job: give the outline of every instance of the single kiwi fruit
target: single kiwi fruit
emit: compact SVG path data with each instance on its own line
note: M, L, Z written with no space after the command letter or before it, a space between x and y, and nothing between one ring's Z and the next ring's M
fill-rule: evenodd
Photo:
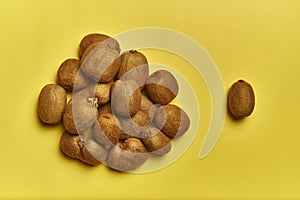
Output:
M81 133L92 127L96 120L97 120L98 112L97 106L98 108L97 99L91 93L90 89L89 88L85 88L76 93L73 93L72 104L72 116L73 114L74 123L78 132Z
M64 88L58 85L52 84L46 84L42 89L39 95L37 109L38 116L41 121L46 124L54 125L57 124L62 121L63 112L66 104L67 102L67 96L66 92Z
M94 94L95 98L97 98L98 107L99 106L108 103L110 100L111 86L112 88L113 82L113 81L106 83L91 84L90 90L91 88L91 94Z
M154 119L154 116L158 107L158 105L153 103L148 96L145 91L146 90L142 90L141 97L141 106L140 111L146 114L150 117L151 121Z
M79 136L80 135L74 135L64 131L61 137L60 142L60 148L62 152L66 155L71 158L77 159L83 162L84 163L91 165L97 165L104 161L106 158L107 153L104 147L101 146L91 139L81 140Z
M92 79L96 82L108 82L112 80L115 76L119 70L121 62L121 58L119 54L116 50L109 48L106 43L95 43L88 48L83 55L81 61L81 68L80 68L84 73L84 74Z
M190 120L188 116L184 110L177 106L172 104L167 104L169 105L165 105L158 108L156 113L155 116L155 124L158 129L162 130L162 132L172 138L181 136L185 133L186 133L189 128L190 124Z
M68 91L73 91L73 87L76 91L88 86L87 85L92 81L84 75L79 69L80 69L80 59L70 58L62 62L57 72L57 84L61 86ZM76 81L76 86L75 84Z
M107 35L103 34L96 33L92 33L85 36L84 36L79 45L78 54L79 54L79 58L81 58L85 51L92 45L96 43L106 42L110 48L111 48L115 50L120 53L120 47L118 41L111 37Z
M165 70L159 70L150 75L150 76L146 83L146 90L147 94L151 100L155 103L163 105L165 105L169 103L177 96L179 88L178 85L177 81L173 75L169 72Z
M107 156L107 152L106 148L98 143L93 139L92 138L88 138L83 140L82 141L84 145L84 146L81 150L82 153L81 160L85 162L90 161L92 161L96 163L98 162L102 162L101 163L105 161Z
M147 153L148 151L146 147L144 145L140 139L136 138L129 138L125 140L121 145L121 149L131 152L136 153Z
M255 98L254 91L251 85L247 82L243 80L239 80L233 84L230 89L228 93L227 105L230 112L236 119L242 119L248 116L253 112L255 104Z
M168 137L158 129L155 127L149 127L143 134L143 138L142 140L145 145L149 151L155 155L161 156L166 154L169 152L170 152L172 146L171 143L171 139Z
M78 134L74 121L73 111L72 104L72 100L71 98L65 107L65 109L63 115L63 123L64 127L69 133L74 134Z
M121 138L124 139L128 137L128 135L131 136L140 138L142 133L150 126L151 122L151 118L146 114L140 111L139 110L136 114L131 117L119 117L119 119L121 126L122 131L121 132L123 133Z
M97 118L97 122L94 124L93 129L93 136L96 141L101 144L106 146L110 146L116 144L118 141L120 137L120 131L121 133L120 127L120 123L119 121L113 114L109 113L102 113L104 114L100 114Z
M117 80L114 84L112 88L111 101L112 109L113 113L116 113L122 116L127 117L131 116L135 114L140 110L141 104L141 92L138 85L135 81L131 80Z
M117 145L113 146L110 148L108 153L106 162L109 167L116 170L121 171L128 171L133 170L141 166L146 161L148 157L148 153L144 153L145 149L143 146L144 146L142 142L135 138L128 138L123 144L119 142L118 141Z
M149 67L147 59L144 54L141 53L136 50L131 50L125 52L121 54L121 63L119 71L117 75L118 80L119 79L126 80L132 80L136 81L140 88L143 88L146 82L146 81L149 77Z

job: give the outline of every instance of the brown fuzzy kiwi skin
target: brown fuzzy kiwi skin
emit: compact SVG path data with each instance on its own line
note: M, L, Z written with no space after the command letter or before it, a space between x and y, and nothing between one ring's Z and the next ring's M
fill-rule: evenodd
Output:
M144 145L140 139L136 138L129 138L125 140L121 145L121 149L131 152L136 153L147 153L148 151L146 147Z
M77 135L73 135L65 131L62 135L60 141L60 148L63 153L72 158L74 158L79 159L81 156L81 152L80 148L82 148L82 145L80 141L81 141L79 136Z
M116 113L124 117L128 117L133 115L137 113L140 109L141 105L141 92L136 82L132 80L117 80L114 84L111 91L112 91L111 98L111 102L113 113Z
M85 161L88 161L93 160L95 163L100 162L102 162L101 163L105 161L107 156L107 152L106 148L98 143L93 139L92 138L88 138L83 140L84 148L82 148L82 154Z
M96 82L101 82L103 83L111 81L115 76L118 72L120 67L121 61L121 57L117 51L108 47L105 43L95 43L88 48L83 55L81 59L81 68L80 68L84 73L87 76Z
M242 119L249 116L253 112L255 104L255 98L254 91L251 85L247 82L243 80L239 80L233 84L229 90L228 94L227 103L228 108L230 112L235 118L236 119Z
M157 128L162 130L162 132L172 138L177 137L179 137L186 133L190 126L190 120L187 114L184 110L177 106L172 104L170 104L159 107L155 115L155 124Z
M136 81L141 88L143 88L146 82L146 81L149 77L149 67L147 59L144 54L135 50L131 50L125 52L121 54L121 63L119 71L117 75L118 80L119 79L126 80L132 80Z
M165 70L159 70L150 75L150 76L146 83L146 90L147 94L149 97L153 102L158 104L165 105L169 103L177 96L179 89L179 87L177 81L173 75L169 72Z
M92 79L88 77L85 75L84 74L81 70L78 70L78 71L73 87L73 92L76 92L80 90L85 88L86 87L90 84L92 83Z
M63 115L63 124L65 129L71 134L78 134L74 121L74 119L72 107L72 99L70 100L69 101L65 107L65 109Z
M89 88L85 88L76 93L73 93L72 104L72 111L75 127L76 125L77 132L82 133L88 129L93 126L93 125L97 119L98 113L97 105L95 97L91 95L90 90Z
M68 91L73 91L73 88L77 91L85 87L89 84L91 80L84 75L80 70L80 60L75 58L69 58L62 62L57 72L57 84L61 86ZM76 81L76 86L75 84Z
M106 152L105 148L98 144L94 141L91 139L84 140L84 141L80 139L79 135L73 135L65 131L64 131L61 137L60 142L60 150L66 155L71 158L77 159L83 162L84 163L91 165L97 165L99 164L106 159L107 152Z
M117 143L120 137L120 131L121 133L120 127L120 123L119 121L113 114L109 113L103 113L105 114L101 114L97 117L97 121L94 125L92 130L94 139L99 143L105 146L109 146L113 145Z
M111 100L110 99L111 88L113 84L113 81L106 83L102 83L94 84L92 85L91 90L97 99L97 101L98 105L102 105L107 103Z
M137 137L139 138L144 131L150 126L151 122L151 118L146 114L140 111L139 110L136 114L131 117L119 117L119 119L122 131L121 132L121 139L125 139L130 137L131 136Z
M151 119L152 121L154 118L154 116L158 107L158 106L153 103L147 95L145 91L146 90L142 90L141 97L141 106L140 111L148 115Z
M165 135L165 134L155 127L149 127L144 133L142 141L150 152L155 155L161 156L166 154L170 152L171 150L172 145L171 144L171 139Z
M91 82L88 86L83 89L88 90L88 94L90 98L95 98L96 100L97 106L98 108L101 106L110 102L111 90L113 83L113 81L105 83L103 83ZM79 93L78 92L78 91L73 92L73 94Z
M110 148L107 156L106 163L109 167L118 171L128 171L133 170L141 166L148 158L148 153L142 153L142 151L144 151L143 145L141 141L139 142L135 140L133 144L128 144L132 142L125 142L127 141L123 142L127 144L124 145L120 144L122 143L117 143L117 145L113 146ZM126 140L132 140L132 138L128 139Z
M120 54L120 48L119 43L115 39L110 37L110 36L103 34L96 33L92 33L85 36L84 36L79 45L78 53L79 57L80 58L81 58L85 51L92 45L96 43L107 42L109 47L119 52Z
M46 84L42 89L39 95L38 100L37 110L38 116L41 121L46 124L54 125L60 123L62 120L63 113L65 106L67 102L67 96L66 92L64 88L58 85L52 84Z

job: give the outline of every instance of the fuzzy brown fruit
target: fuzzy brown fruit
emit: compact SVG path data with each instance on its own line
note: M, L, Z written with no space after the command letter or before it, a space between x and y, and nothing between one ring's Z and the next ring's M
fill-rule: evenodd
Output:
M170 152L171 148L172 147L170 138L169 138L163 133L158 129L154 127L149 127L143 134L143 138L142 140L145 145L149 151L156 155L162 156Z
M70 100L65 107L65 109L63 115L63 123L64 127L67 131L68 132L72 134L78 134L74 121L74 119L72 107L72 100Z
M173 100L177 95L179 90L177 81L173 75L169 72L165 70L159 70L150 75L150 76L146 83L146 90L147 94L151 100L155 103L163 105L167 104Z
M65 89L58 85L51 84L47 84L47 85L43 87L39 95L38 101L37 112L40 120L44 123L53 125L58 123L61 122L64 109L67 102L67 97Z
M100 164L100 160L102 163L106 158L107 153L104 147L101 146L91 139L81 140L79 136L80 135L72 135L65 131L62 135L60 141L60 148L62 152L66 155L71 158L77 159L87 164L92 165L96 165Z
M107 156L107 152L106 148L96 142L94 139L90 138L85 138L87 139L82 140L84 147L81 151L83 156L83 159L81 159L83 162L91 160L93 160L96 162L101 162L101 163L105 161Z
M119 120L110 113L103 113L105 114L100 114L97 119L97 121L93 127L93 135L96 141L101 144L106 146L110 146L117 143L120 137L120 132L121 132L120 128L120 124Z
M139 110L136 114L131 117L119 117L119 119L121 126L122 131L121 132L121 139L124 139L129 137L130 136L136 137L140 138L142 133L146 130L151 123L151 118L146 114L140 111Z
M120 49L118 41L113 38L110 37L110 36L103 34L96 33L92 33L85 36L84 37L81 41L79 45L79 49L78 54L79 54L79 58L81 58L85 51L92 45L96 43L99 43L104 42L108 43L108 46L113 49L120 53Z
M92 127L94 123L97 119L98 114L97 103L97 99L90 94L90 92L89 88L85 88L76 93L73 94L73 96L72 101L69 102L67 107L63 115L63 120L64 126L68 132L69 132L73 134L82 133L91 127Z
M72 91L73 89L77 91L87 86L87 85L92 81L88 78L81 72L80 67L80 60L73 58L69 58L64 61L60 66L57 72L57 83L68 91ZM76 81L76 86L75 84Z
M141 106L140 111L146 114L150 117L151 121L154 119L154 116L158 107L157 105L156 105L152 102L144 91L144 89L141 96Z
M121 58L119 54L116 50L109 48L106 43L101 43L97 44L97 43L92 45L87 49L82 57L81 62L81 69L84 73L84 74L92 79L96 82L108 82L112 80L115 76L119 70L121 62Z
M167 104L169 105L162 106L158 108L156 113L155 116L155 124L158 128L162 130L162 132L172 138L182 136L188 129L190 125L190 120L188 116L184 110L177 106L172 104Z
M128 171L133 170L139 167L146 161L148 157L148 153L146 153L147 151L143 144L139 139L133 138L128 138L123 144L119 143L111 148L108 153L107 159L106 161L108 166L116 170L121 171Z
M135 81L131 80L117 80L112 87L111 102L113 112L125 117L127 117L131 116L135 114L140 110L141 104L141 92L138 85Z
M125 52L121 54L121 63L119 71L117 75L118 80L119 79L126 80L133 80L137 82L139 86L139 87L143 88L149 76L149 67L148 62L144 54L135 50L131 50Z
M232 85L228 93L228 101L227 99L228 108L231 114L237 119L243 119L243 118L248 116L253 112L255 104L255 97L253 89L251 85L243 80L239 80Z
M140 139L136 138L129 138L127 139L121 144L121 148L124 150L135 153L147 153L148 151L146 147L144 145Z
M91 93L92 91L97 99L97 101L98 105L102 105L107 103L111 100L110 99L111 88L113 84L113 81L110 82L106 83L99 83L91 86Z

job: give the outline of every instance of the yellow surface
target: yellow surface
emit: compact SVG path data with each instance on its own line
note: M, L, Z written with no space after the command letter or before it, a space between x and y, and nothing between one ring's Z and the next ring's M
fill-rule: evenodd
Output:
M300 133L299 129L300 95L299 71L300 61L300 0L259 0L165 1L156 0L148 1L106 1L58 0L44 1L0 0L1 82L0 86L1 134L0 157L0 199L88 199L270 199L300 199ZM254 86L256 97L256 106L252 117L237 123L227 116L221 137L213 151L203 160L198 160L198 153L208 126L210 115L209 98L201 77L195 77L190 73L192 85L198 89L201 106L201 118L198 133L192 145L178 161L166 168L152 173L142 174L129 174L113 172L104 166L88 167L75 160L68 159L60 153L58 143L63 126L51 127L41 125L36 115L36 104L40 89L47 83L54 82L57 68L64 59L76 56L77 47L80 40L86 33L99 32L111 35L134 28L140 28L146 26L156 26L177 30L193 38L206 49L217 65L227 90L236 79L244 78ZM185 64L165 54L164 61L178 69ZM150 61L161 61L154 53L145 51Z

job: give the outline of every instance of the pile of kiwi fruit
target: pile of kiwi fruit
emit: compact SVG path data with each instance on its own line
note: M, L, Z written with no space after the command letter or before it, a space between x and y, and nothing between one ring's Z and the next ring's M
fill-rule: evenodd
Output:
M188 131L190 124L189 116L182 108L172 103L179 91L179 85L173 74L166 70L158 70L150 75L148 60L144 54L136 50L125 51L121 53L120 46L117 40L105 34L94 33L84 36L79 45L78 58L69 58L62 62L58 69L56 83L44 85L39 95L37 109L38 117L42 123L53 125L62 123L64 128L60 141L60 149L67 156L81 161L90 165L96 165L103 163L113 169L120 171L129 171L140 167L151 156L162 156L168 154L172 149L172 140L182 136ZM69 100L66 94L71 94Z

